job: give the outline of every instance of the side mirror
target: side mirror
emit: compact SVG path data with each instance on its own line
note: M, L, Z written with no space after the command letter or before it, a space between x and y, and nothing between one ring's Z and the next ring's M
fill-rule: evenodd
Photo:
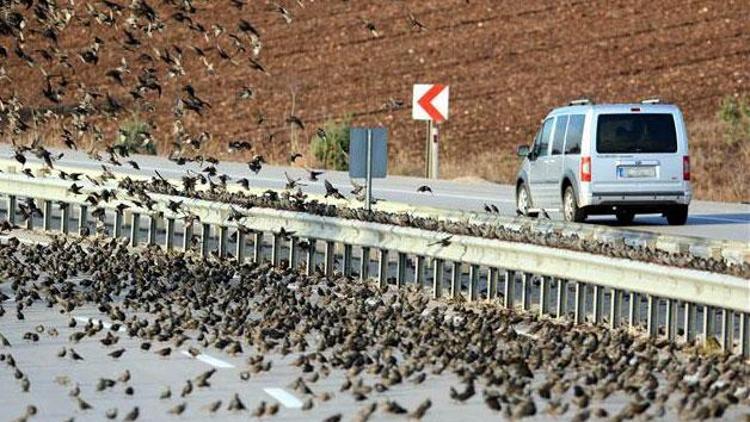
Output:
M517 148L517 156L522 157L526 157L529 155L530 151L529 146L527 145L519 145Z

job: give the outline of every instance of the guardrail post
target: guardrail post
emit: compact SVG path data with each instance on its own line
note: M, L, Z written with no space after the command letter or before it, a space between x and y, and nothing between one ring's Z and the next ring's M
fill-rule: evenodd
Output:
M514 309L515 289L515 272L510 270L506 270L504 274L505 278L504 289L504 304L505 308L510 309ZM491 275L491 273L488 277L488 283Z
M437 258L433 260L433 298L436 299L442 297L443 280L444 264L443 260Z
M351 276L352 272L352 258L353 246L350 244L344 244L343 259L343 274L347 277Z
M70 203L61 203L61 233L67 235L69 232L70 207Z
M580 281L576 281L575 284L574 311L574 320L575 324L580 324L585 322L585 307L586 303L585 298L586 285Z
M309 238L308 241L307 257L306 264L306 275L310 275L314 272L315 266L315 254L316 250L317 240L313 238Z
M53 202L49 200L44 200L43 205L43 231L47 231L51 230L52 208Z
M741 355L745 358L750 358L750 314L746 313L739 314L740 322L739 332L740 338L740 351Z
M236 233L236 246L235 255L238 262L240 263L244 262L246 245L246 237L244 229L238 229Z
M603 311L603 288L598 285L594 285L593 288L593 323L596 325L601 323Z
M623 292L619 289L611 289L610 307L609 324L610 328L614 329L619 326L622 306L622 300Z
M708 341L709 336L713 336L715 332L715 309L712 307L704 304L703 309L703 341L704 343Z
M647 332L649 337L656 337L658 333L658 301L660 300L652 295L648 295L647 298L648 302L647 309Z
M731 310L722 307L721 312L722 323L721 326L721 342L722 350L729 353L733 352L733 337L734 331L733 318L734 312Z
M639 320L640 308L639 309L640 302L640 298L638 293L634 292L630 292L629 295L628 323L630 328L635 328L638 324Z
M457 261L452 262L451 285L450 294L452 298L458 298L461 294L461 273L462 269L461 267L461 263Z
M273 266L278 266L280 261L280 255L281 243L282 239L280 234L274 233L273 232L272 237L271 260Z
M490 301L496 298L498 289L499 270L493 267L489 269L488 277L487 290L487 300Z
M140 214L133 212L131 215L131 225L130 242L131 246L135 246L138 244L138 240L140 228Z
M192 244L193 230L193 222L185 221L183 225L183 251L187 251L190 250Z
M388 262L388 249L379 249L379 256L378 274L379 288L384 290L387 286Z
M480 266L475 264L472 264L469 269L468 301L477 301L478 292L477 291L479 278Z
M297 246L298 238L295 236L289 236L289 268L292 269L296 268L297 260Z
M396 282L398 288L402 287L406 282L406 278L407 254L402 252L398 252L397 271L397 277Z
M550 282L549 277L545 276L541 276L540 281L540 287L539 310L539 315L544 316L548 311L548 305L550 292L550 288L549 284Z
M522 288L521 294L522 310L527 312L530 308L531 282L532 274L524 272L521 275L521 290Z
M674 299L666 299L666 310L665 329L667 338L671 341L675 340L677 332L677 301Z
M122 211L116 210L114 215L113 224L113 238L122 238L123 222L124 217Z
M154 215L149 215L148 220L148 224L147 245L153 245L156 243L157 225L157 219Z
M567 280L561 279L556 279L557 285L557 291L556 304L555 315L558 319L566 316L567 301L567 297L568 289Z
M201 257L207 257L209 253L209 247L211 227L209 223L202 223L201 242Z
M7 209L7 219L10 224L15 225L16 223L17 196L15 195L8 195L7 200L8 200Z
M254 251L253 256L253 263L260 264L263 259L263 231L257 231L253 233L253 243L254 241L253 247Z
M360 273L360 280L365 280L369 279L369 271L370 251L370 247L363 246L361 249Z
M88 209L87 205L79 205L78 226L78 233L83 236L87 225Z
M219 232L218 234L219 238L219 257L226 257L228 250L228 235L227 237L228 229L226 226L218 226Z
M25 221L25 228L28 230L33 230L34 225L33 222L33 213L31 213Z
M325 246L324 265L324 273L326 276L330 276L334 274L335 252L335 242L330 240L326 242ZM387 256L386 258L386 265L387 263Z
M425 256L416 256L415 258L416 262L415 267L415 281L416 287L420 289L423 288L425 277L424 279L425 265Z
M684 305L684 341L689 344L693 344L695 340L696 330L696 306L694 303L686 302Z
M169 251L174 249L174 241L175 223L175 219L170 217L166 219L165 230L165 249Z

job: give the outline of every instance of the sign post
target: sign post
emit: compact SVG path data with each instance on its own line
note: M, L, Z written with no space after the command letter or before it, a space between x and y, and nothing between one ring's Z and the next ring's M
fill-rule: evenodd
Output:
M438 124L446 120L448 116L449 87L441 84L415 84L413 88L413 119L418 120L426 120L427 124L425 148L425 177L434 179L438 178L439 161L438 156L439 147Z
M349 157L349 174L351 178L365 178L365 207L369 212L373 201L372 194L372 178L385 178L387 173L387 130L384 128L350 128L350 134Z

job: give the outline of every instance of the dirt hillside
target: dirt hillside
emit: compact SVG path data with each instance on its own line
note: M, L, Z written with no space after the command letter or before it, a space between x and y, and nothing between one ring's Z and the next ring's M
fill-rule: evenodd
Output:
M473 175L506 180L515 164L511 147L529 140L540 119L552 107L582 96L609 103L657 96L681 105L689 122L713 121L721 98L750 92L750 13L746 1L629 1L365 0L279 0L275 2L250 0L182 1L79 1L68 7L68 1L46 2L28 0L4 7L0 43L8 57L0 56L6 77L0 79L0 96L6 107L15 94L20 105L32 108L79 104L89 92L95 105L104 102L108 93L127 109L119 112L110 107L84 116L92 125L73 132L82 145L111 143L122 122L136 118L150 123L160 154L172 151L177 119L186 128L181 137L204 140L200 151L228 158L227 141L249 139L253 150L232 153L235 160L260 153L274 161L283 161L291 149L288 117L293 114L302 120L297 149L305 153L310 139L326 120L351 115L355 124L383 124L390 129L392 166L400 172L415 173L422 167L423 123L411 120L411 91L413 82L441 82L451 86L450 120L444 124L441 157L448 176ZM191 100L184 88L189 83L197 98L207 103L200 115L188 109L175 112L177 98ZM128 64L121 86L112 75L123 59ZM81 54L94 47L95 36L102 40L94 58L84 61ZM46 75L50 75L50 91L58 91L57 103L44 95ZM46 132L54 137L70 118L46 124L58 131ZM244 86L253 92L249 100L239 97ZM23 29L18 29L16 12L23 17Z

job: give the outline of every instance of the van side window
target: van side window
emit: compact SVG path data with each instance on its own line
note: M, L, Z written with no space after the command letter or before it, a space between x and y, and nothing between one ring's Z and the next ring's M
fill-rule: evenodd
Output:
M552 145L551 155L558 155L562 154L568 120L568 116L567 115L563 116L558 116L556 121L555 128Z
M581 150L581 144L583 133L585 119L585 115L571 115L570 117L565 140L565 154L580 154Z
M544 122L538 144L536 148L537 157L541 157L549 155L549 147L550 139L554 121L554 119L550 118Z

